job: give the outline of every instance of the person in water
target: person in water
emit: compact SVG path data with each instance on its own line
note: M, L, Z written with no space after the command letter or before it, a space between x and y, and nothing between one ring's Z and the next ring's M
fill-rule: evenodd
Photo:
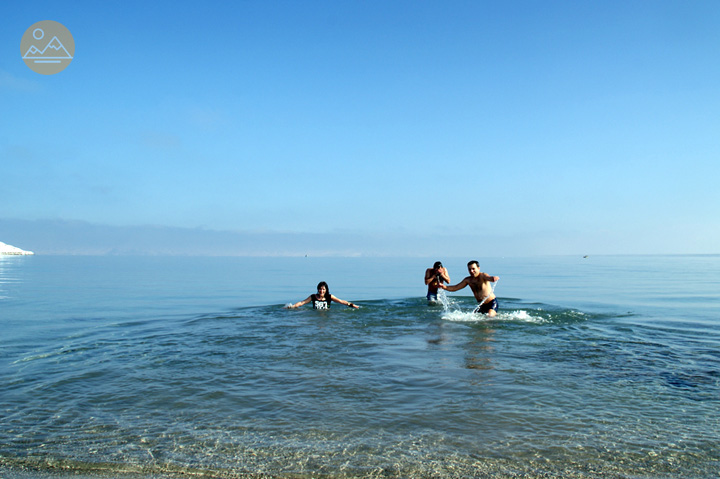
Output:
M475 311L493 317L497 314L498 307L498 303L490 284L499 281L499 276L491 276L480 271L479 263L473 260L468 263L468 272L471 274L456 285L451 286L447 286L440 283L439 287L448 291L455 292L469 285L479 304Z
M317 294L312 294L304 300L287 306L287 308L291 309L299 307L311 302L314 309L329 309L331 302L336 302L352 308L360 308L353 303L340 299L330 294L328 285L324 281L317 284Z
M428 287L427 298L430 303L433 303L437 301L437 293L439 288L439 284L444 283L450 283L450 278L446 268L442 264L440 261L434 263L433 268L428 268L425 273L425 283Z

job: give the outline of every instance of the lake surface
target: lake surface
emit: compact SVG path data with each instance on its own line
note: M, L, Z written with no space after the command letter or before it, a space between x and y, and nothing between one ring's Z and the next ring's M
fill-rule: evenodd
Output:
M636 256L479 258L482 271L501 277L496 287L501 313L492 320L470 313L476 304L468 289L448 294L448 305L427 306L422 277L435 260L443 260L455 284L467 275L465 258L230 258L32 256L0 258L0 477L16 477L339 477L716 477L720 462L720 256ZM358 311L335 304L327 311L282 308L307 297L323 279L335 296L358 303Z

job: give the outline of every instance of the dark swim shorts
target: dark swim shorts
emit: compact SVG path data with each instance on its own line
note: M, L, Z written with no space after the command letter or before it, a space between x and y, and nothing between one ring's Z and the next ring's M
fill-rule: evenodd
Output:
M480 305L472 312L476 313L487 314L491 309L496 311L497 313L498 307L498 302L496 298L495 299L488 301L487 301L481 305Z

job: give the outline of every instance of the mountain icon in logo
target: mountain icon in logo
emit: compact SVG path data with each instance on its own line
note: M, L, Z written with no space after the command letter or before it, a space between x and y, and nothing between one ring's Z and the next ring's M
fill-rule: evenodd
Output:
M68 52L57 36L54 36L50 42L41 50L33 44L22 58L28 60L32 60L38 63L47 60L58 60L57 62L64 59L71 60L73 57Z
M65 26L52 20L46 20L35 23L27 29L21 40L20 49L21 58L29 68L38 73L45 75L52 75L65 69L73 60L75 52L75 44L73 36Z

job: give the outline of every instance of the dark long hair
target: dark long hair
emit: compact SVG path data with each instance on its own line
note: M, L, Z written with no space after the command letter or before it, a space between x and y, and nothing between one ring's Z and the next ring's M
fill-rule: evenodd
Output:
M322 281L317 285L317 289L319 292L320 287L323 286L325 287L326 291L325 295L327 299L331 297L328 284L324 281Z

